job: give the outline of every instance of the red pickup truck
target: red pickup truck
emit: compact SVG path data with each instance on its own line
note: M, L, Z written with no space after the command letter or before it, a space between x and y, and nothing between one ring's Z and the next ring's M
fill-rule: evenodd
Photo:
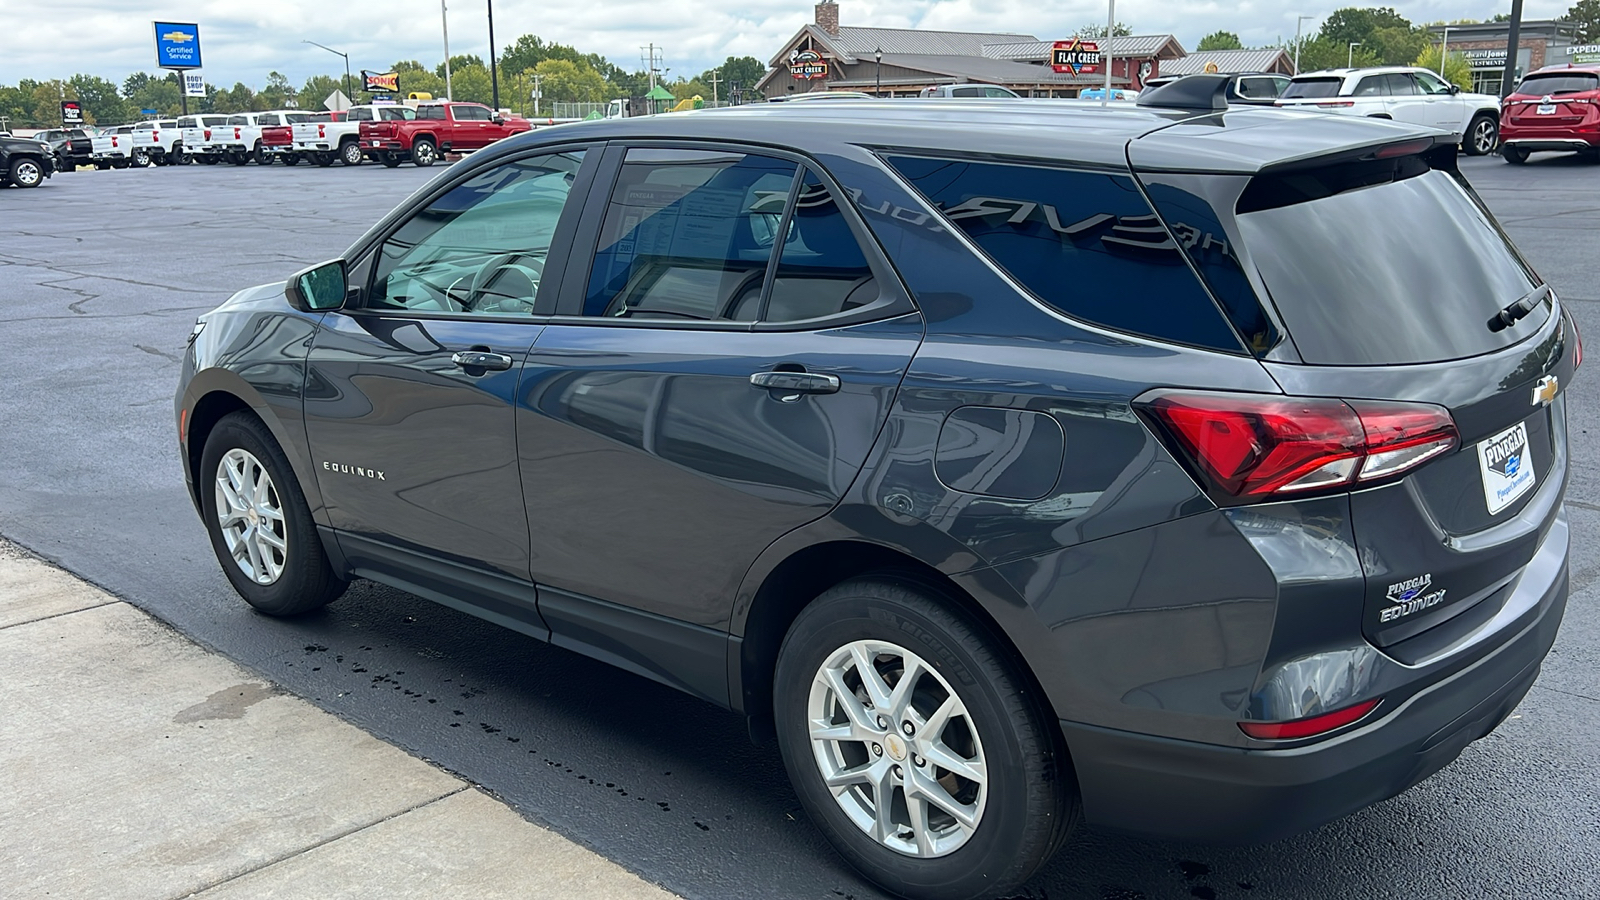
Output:
M362 121L359 128L360 148L366 157L393 168L408 159L421 168L433 165L443 153L477 150L510 135L531 130L532 126L528 120L517 117L503 117L484 105L465 102L428 102L416 106L416 118L410 120Z
M308 122L326 122L343 121L345 116L343 110L333 112L286 112L284 124L275 126L263 127L261 140L262 150L262 160L268 163L275 159L280 160L286 165L292 166L300 163L301 155L293 150L292 125Z

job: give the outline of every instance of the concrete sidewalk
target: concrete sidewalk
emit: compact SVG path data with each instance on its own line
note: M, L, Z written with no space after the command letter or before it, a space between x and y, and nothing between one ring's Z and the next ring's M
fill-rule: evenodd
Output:
M0 895L9 898L302 898L647 898L667 900L673 896L605 859L523 818L473 785L397 749L275 687L226 659L203 649L133 607L0 541L0 849Z

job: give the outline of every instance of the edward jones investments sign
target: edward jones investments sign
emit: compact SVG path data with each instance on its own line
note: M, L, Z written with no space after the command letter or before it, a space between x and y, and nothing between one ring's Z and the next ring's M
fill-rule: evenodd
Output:
M158 22L153 22L158 67L165 69L193 69L201 67L201 52L197 24Z

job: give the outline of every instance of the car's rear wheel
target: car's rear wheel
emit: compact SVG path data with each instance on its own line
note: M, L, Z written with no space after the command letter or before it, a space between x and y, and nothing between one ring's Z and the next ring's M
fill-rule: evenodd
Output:
M1024 673L1017 670L995 636L938 595L887 580L861 579L838 585L817 598L796 619L783 643L775 675L774 713L782 756L803 806L836 848L855 868L892 892L935 900L961 900L1001 892L1024 882L1052 855L1077 819L1078 804L1056 724Z
M1493 116L1481 113L1473 119L1467 131L1466 137L1463 142L1466 153L1473 156L1488 155L1494 151L1498 142L1498 120Z
M7 174L7 182L20 188L32 188L37 187L42 183L44 176L43 166L37 160L26 158L20 158L12 161Z
M438 160L438 147L428 138L419 138L414 142L412 150L412 160L417 167L430 167Z
M267 166L272 164L272 158L262 143L258 141L254 146L251 156L257 164L261 166Z
M137 150L133 152L132 160L132 164L139 167L148 167L151 163L151 156L145 151L141 150Z
M397 153L384 152L377 155L377 159L386 167L391 168L397 167L401 164L402 160Z
M317 151L312 154L312 159L319 167L331 167L336 160L335 154L330 151Z
M1501 154L1508 163L1520 165L1525 163L1529 157L1530 151L1524 148L1511 145L1506 145L1501 148Z
M300 487L286 458L262 421L247 412L236 412L222 418L207 437L198 473L205 522L218 560L237 592L254 608L269 615L292 615L320 608L340 596L348 585L332 571Z
M354 141L347 141L340 146L339 157L342 164L346 166L353 166L360 165L364 159L358 143Z

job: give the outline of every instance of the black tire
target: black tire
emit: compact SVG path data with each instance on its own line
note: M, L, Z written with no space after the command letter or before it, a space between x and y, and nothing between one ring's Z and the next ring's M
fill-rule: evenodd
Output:
M414 143L411 153L413 163L418 167L431 167L438 159L438 151L437 146L430 138L417 138Z
M1079 818L1079 802L1057 723L1027 673L1018 670L999 637L937 592L886 579L863 578L836 585L808 605L793 623L780 651L774 683L774 714L779 746L794 787L812 819L842 856L865 876L893 893L931 900L963 900L1007 891L1028 879L1059 848ZM825 784L810 740L811 692L822 664L854 642L866 640L892 644L923 659L945 685L953 685L982 746L988 792L975 829L963 844L941 856L915 857L882 845L851 818ZM941 770L915 755L915 746L886 734L877 757L905 758L904 768L935 776ZM921 676L917 696L932 682ZM862 742L860 756L872 762Z
M258 141L254 146L251 156L256 163L261 166L269 166L272 162L272 156L266 152L264 145Z
M220 160L217 154L212 153L198 157L198 160L201 164L210 166L219 164Z
M190 163L191 159L180 141L174 145L170 159L172 165L186 165Z
M249 153L242 150L230 151L228 157L230 163L236 166L244 166L248 164L251 158Z
M345 166L356 166L361 164L364 158L358 142L354 140L348 140L341 144L338 153L340 162Z
M283 161L286 166L292 167L297 165L301 160L300 154L292 152L283 155Z
M126 158L119 158L111 161L110 165L112 168L120 170L129 168L131 162Z
M103 171L111 169L111 164L108 162L97 161L92 164L96 170Z
M1481 113L1472 119L1462 141L1463 150L1469 156L1483 156L1491 154L1498 146L1498 117L1489 114Z
M312 159L317 166L322 167L329 167L333 165L336 160L335 154L330 151L317 151L312 153Z
M6 177L6 183L21 188L36 188L44 181L44 166L39 160L27 157L19 157L11 162Z
M224 416L211 430L202 453L200 470L194 475L200 485L204 521L219 563L238 593L255 609L268 615L287 616L316 610L338 598L349 584L334 574L318 535L302 491L285 456L266 426L253 414L241 411ZM281 575L272 583L264 586L251 579L233 558L224 539L218 517L216 480L223 457L237 448L254 456L271 480L283 518L282 540L285 545Z
M1511 145L1506 145L1501 148L1501 154L1508 163L1519 165L1526 163L1530 153L1527 149Z
M401 164L402 160L397 153L383 152L376 155L377 160L384 166L390 168L396 168Z

